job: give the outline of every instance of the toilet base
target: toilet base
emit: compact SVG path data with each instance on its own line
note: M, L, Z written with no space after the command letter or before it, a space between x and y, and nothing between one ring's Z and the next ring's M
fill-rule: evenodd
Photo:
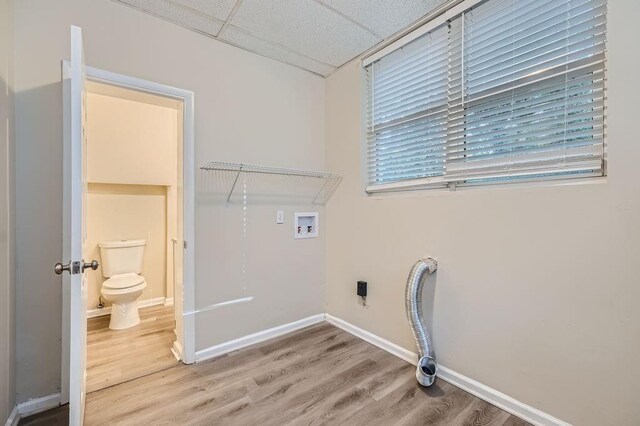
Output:
M148 283L144 282L143 283L132 287L122 289L102 288L101 293L104 298L112 304L109 328L113 330L120 330L134 327L140 323L137 300L142 294Z
M140 318L139 316L137 302L134 301L129 303L113 303L111 310L109 328L113 330L121 330L133 327L140 323Z

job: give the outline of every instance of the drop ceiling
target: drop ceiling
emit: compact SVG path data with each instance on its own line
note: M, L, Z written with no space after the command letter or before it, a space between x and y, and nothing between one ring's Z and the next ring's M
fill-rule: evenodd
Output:
M446 0L115 0L202 34L247 50L309 71L325 77L333 73L336 69L389 37L413 24Z

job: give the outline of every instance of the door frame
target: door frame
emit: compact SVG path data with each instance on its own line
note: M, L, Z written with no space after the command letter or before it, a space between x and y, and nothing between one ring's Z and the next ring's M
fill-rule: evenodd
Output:
M183 133L182 137L183 151L183 234L184 241L183 250L183 323L182 337L183 335L181 359L183 363L190 364L195 362L195 319L193 315L184 315L195 310L195 156L195 129L194 92L146 80L87 66L86 71L87 80L111 85L175 99L183 102ZM68 333L62 333L62 354L61 400L63 404L69 402L69 376L68 355L70 343ZM63 329L69 325L64 322L69 320L69 312L63 312Z

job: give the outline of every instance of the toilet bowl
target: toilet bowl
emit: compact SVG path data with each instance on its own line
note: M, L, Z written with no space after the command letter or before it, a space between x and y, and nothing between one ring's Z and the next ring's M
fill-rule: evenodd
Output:
M143 264L146 240L121 240L102 242L98 244L101 252L103 276L108 279L103 282L101 289L102 296L112 304L109 328L116 330L126 329L139 324L140 320L138 310L137 300L143 293L147 285L145 278L141 275Z
M111 329L118 330L130 328L140 323L137 300L142 294L147 285L144 277L134 273L116 274L102 283L101 293L106 300L112 303L109 327Z

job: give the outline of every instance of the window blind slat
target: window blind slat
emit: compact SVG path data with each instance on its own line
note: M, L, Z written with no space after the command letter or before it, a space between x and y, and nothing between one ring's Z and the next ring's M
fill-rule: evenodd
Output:
M445 146L444 140L442 140L438 143L427 145L422 144L399 148L395 150L383 152L373 152L368 161L369 164L383 160L409 158L413 158L418 153L428 153L435 158L436 157L445 157Z
M544 105L543 112L532 113L523 108L511 114L501 111L485 117L480 120L472 119L467 122L468 127L463 128L459 127L454 131L449 132L451 144L455 146L455 140L463 138L467 141L492 135L504 125L508 124L511 128L518 126L515 130L521 132L531 130L537 127L546 127L551 125L571 123L579 119L584 120L593 119L594 113L602 112L604 105L604 100L593 99L593 93L576 98L577 100L592 101L587 103L568 106L563 105L564 100L558 100L553 103ZM587 109L585 112L585 104Z
M471 109L482 102L483 107L477 111L465 111L461 103L459 108L452 104L449 109L456 108L460 111L449 117L451 129L465 127L465 121L487 119L505 109L501 107L512 103L520 109L530 108L537 105L550 103L558 99L569 99L575 103L576 97L590 91L594 93L598 92L600 96L604 96L604 74L602 69L580 77L561 76L553 81L549 81L546 86L536 85L525 90L521 89L516 93L512 90L496 95L489 99L485 99L477 102L467 101L467 107Z
M488 147L479 147L474 151L464 151L452 152L447 155L447 162L450 166L455 163L476 161L483 158L493 158L510 156L515 155L522 155L528 152L537 152L558 150L559 151L575 147L581 147L589 145L594 146L593 141L599 140L597 134L584 132L577 132L572 136L576 139L567 140L561 136L547 138L543 140L529 140L516 142L512 142L502 145L495 144Z
M593 38L598 44L592 44L592 40L582 40L569 47L577 49L566 55L560 54L543 58L535 57L519 63L516 66L507 68L501 68L497 65L488 70L486 69L479 72L477 76L470 73L467 79L467 95L471 95L529 75L534 75L539 71L559 66L566 66L566 64L580 59L588 58L604 50L604 35L600 35Z
M593 46L593 38L602 35L604 23L604 17L601 17L601 22L588 21L568 28L562 27L555 33L545 37L536 39L525 45L515 48L516 43L512 42L512 46L508 46L493 51L478 58L468 58L468 63L467 72L472 73L478 73L480 79L482 75L481 72L493 69L497 66L505 66L504 60L518 65L519 59L534 58L539 64L548 58L560 56L562 52L572 51L577 50L569 45L575 44L577 47L580 42L585 42L587 47ZM548 37L554 37L556 40L550 41Z
M447 141L447 133L443 126L431 126L424 128L420 128L413 130L409 133L387 138L383 144L374 143L377 139L370 137L368 147L369 152L377 151L384 152L387 150L402 147L410 147L418 143L426 146L440 144Z
M604 63L604 56L598 55L597 56L578 61L574 63L563 66L550 69L544 72L513 81L503 85L475 95L473 97L467 96L463 99L461 86L456 86L456 91L449 94L449 108L454 118L459 118L461 110L463 115L467 113L463 109L483 103L495 101L501 101L506 97L513 97L514 101L519 98L526 99L536 99L536 96L530 96L526 93L538 91L542 88L554 83L561 82L565 83L576 76L586 76L593 75L593 82L600 80L598 76L605 72Z
M479 20L477 16L469 12L466 17L473 21L473 35L474 39L471 46L475 47L474 52L474 58L478 55L483 55L497 48L503 48L511 45L523 39L534 36L540 31L559 23L569 27L578 22L582 22L596 15L603 13L605 9L601 0L591 0L580 5L567 7L566 2L554 0L555 6L550 9L543 9L536 15L525 15L523 19L510 20L502 26L494 19L487 19L484 23ZM490 27L488 31L482 32L482 26Z
M378 70L378 74L375 81L376 85L379 90L384 90L399 84L398 76L410 75L426 68L426 60L430 61L433 67L429 66L428 70L435 73L439 66L446 66L448 53L446 43L438 47L426 45L425 52L417 56L407 58L402 61L398 61L396 67L385 70Z
M370 126L369 132L370 134L384 132L392 132L402 128L407 125L411 125L413 123L418 122L422 123L426 121L430 121L434 123L440 123L443 119L446 123L447 110L445 106L441 106L438 108L432 108L431 110L421 111L394 119Z
M485 169L508 168L516 173L519 166L529 167L531 164L540 165L554 165L560 160L564 163L568 163L585 160L592 160L599 161L598 157L600 153L596 146L580 146L578 147L572 147L562 150L558 150L550 153L545 151L520 155L512 155L508 157L497 157L485 158L472 161L474 163L474 167L470 169L463 164L455 163L448 165L449 170L447 175L460 174L479 174Z
M604 7L588 13L582 13L569 19L562 15L557 15L546 19L543 23L532 27L534 33L523 35L517 40L513 40L513 38L507 31L506 35L503 28L496 36L496 39L483 43L481 47L476 47L469 58L477 64L483 63L487 60L510 50L517 46L519 50L525 51L538 44L543 41L548 41L554 37L561 36L564 32L565 38L568 34L572 35L589 27L597 26L605 23ZM592 15L597 15L594 20ZM497 38L497 36L502 36L502 38Z

